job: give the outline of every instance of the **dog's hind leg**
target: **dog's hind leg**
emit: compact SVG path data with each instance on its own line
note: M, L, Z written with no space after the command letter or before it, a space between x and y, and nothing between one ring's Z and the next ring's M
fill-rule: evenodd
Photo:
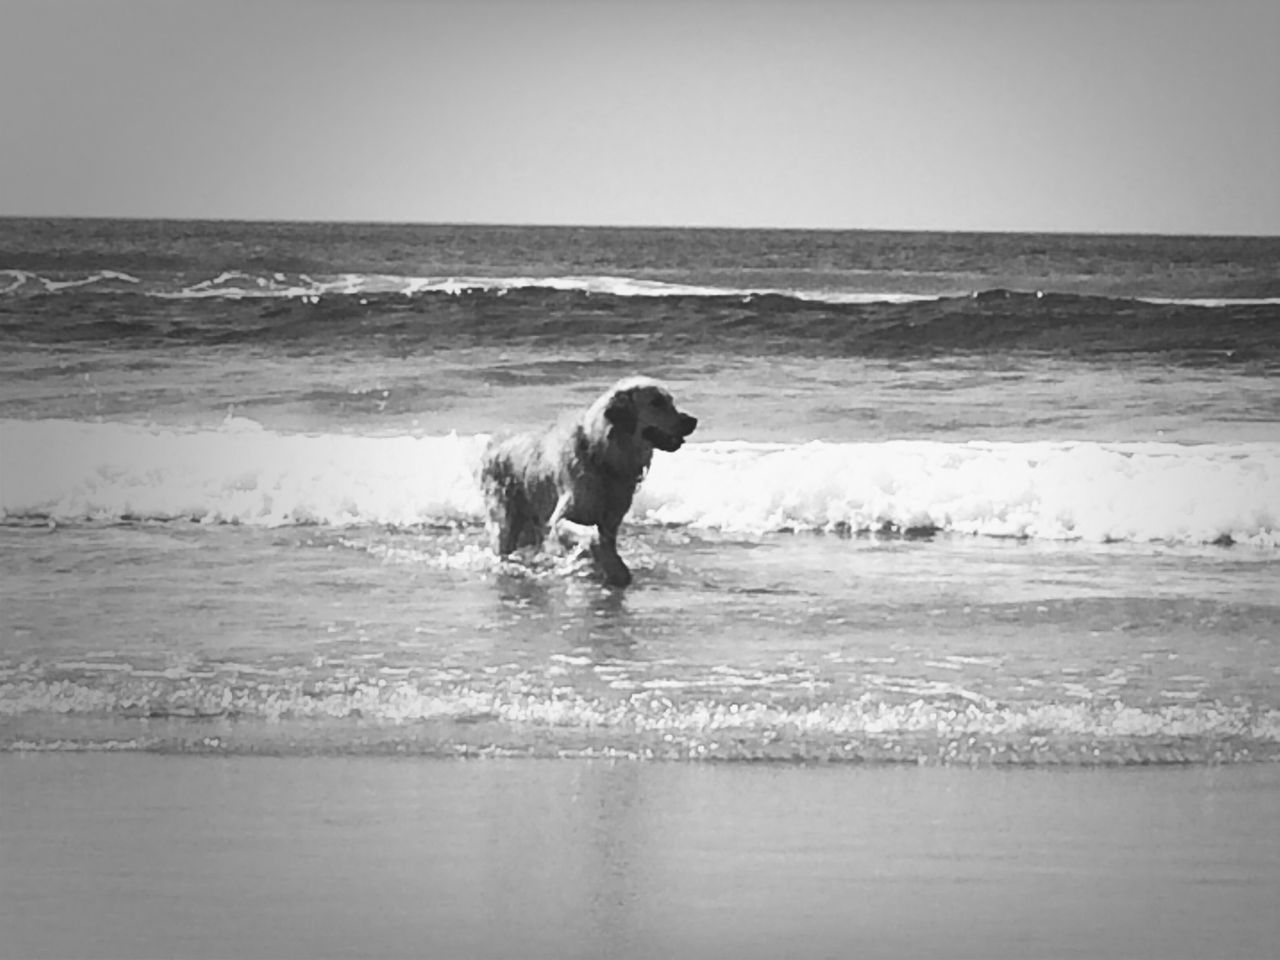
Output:
M493 547L496 553L502 556L507 556L515 552L521 545L522 534L526 525L525 518L527 510L524 504L524 498L517 492L512 491L503 496L494 498L490 503L489 526Z

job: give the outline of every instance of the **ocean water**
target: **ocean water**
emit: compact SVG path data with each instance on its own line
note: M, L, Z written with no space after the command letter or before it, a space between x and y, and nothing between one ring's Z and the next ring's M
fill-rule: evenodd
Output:
M0 749L187 753L562 757L1005 765L1241 764L1280 758L1280 239L7 219L0 234ZM617 591L563 558L500 561L488 550L474 465L490 434L542 426L633 372L660 377L701 426L681 452L657 455L619 542L636 582Z

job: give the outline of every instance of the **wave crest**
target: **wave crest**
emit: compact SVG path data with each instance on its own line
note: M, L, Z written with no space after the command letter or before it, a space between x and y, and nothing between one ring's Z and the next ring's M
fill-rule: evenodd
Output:
M1235 306L1280 305L1280 297L1168 296L1141 295L1112 297L1091 296L1054 290L990 288L976 289L952 288L930 292L894 289L855 289L709 285L610 275L416 276L376 273L317 274L229 270L195 281L179 274L141 277L119 270L47 275L22 269L0 269L0 295L21 296L81 292L104 293L137 293L163 299L296 299L311 302L327 296L446 295L492 294L501 296L518 291L543 291L626 298L735 298L749 301L764 298L833 305L892 304L971 299L979 302L1108 299L1156 305L1216 308Z
M808 530L845 533L918 531L1060 540L1280 545L1280 444L1266 442L1193 445L1166 443L896 441L851 443L766 444L734 441L690 444L677 455L657 457L631 512L631 522L695 527L744 534ZM474 473L487 436L371 436L279 434L248 420L230 418L214 430L63 421L0 421L0 517L17 520L176 520L273 526L290 524L369 525L474 524L482 520L484 502Z

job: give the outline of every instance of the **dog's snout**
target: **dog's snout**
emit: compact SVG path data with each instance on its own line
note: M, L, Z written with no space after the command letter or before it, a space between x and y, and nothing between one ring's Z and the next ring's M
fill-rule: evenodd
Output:
M697 418L687 414L681 414L679 420L679 425L681 436L687 436L692 433L696 429L698 422Z

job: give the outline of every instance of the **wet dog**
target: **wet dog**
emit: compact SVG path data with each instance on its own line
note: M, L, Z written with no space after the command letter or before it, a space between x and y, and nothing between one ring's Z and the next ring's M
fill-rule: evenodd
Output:
M697 418L678 411L669 391L657 381L643 376L620 380L586 409L541 432L520 434L491 442L482 457L481 476L496 553L506 556L524 547L539 547L558 534L562 521L598 529L598 546L593 551L609 585L626 586L632 574L617 552L617 533L656 450L676 452L697 426Z

